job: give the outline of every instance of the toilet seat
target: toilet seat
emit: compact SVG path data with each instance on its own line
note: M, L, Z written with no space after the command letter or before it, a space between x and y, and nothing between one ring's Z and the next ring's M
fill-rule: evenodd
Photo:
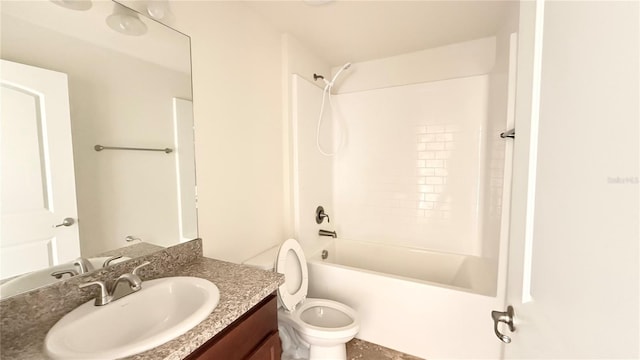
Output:
M292 312L296 309L296 306L305 300L308 290L308 270L305 257L302 249L299 243L294 239L289 239L282 243L278 251L276 263L276 271L285 275L285 282L279 286L277 292L281 303L287 311Z
M330 338L353 337L359 331L359 323L356 311L350 307L342 303L326 299L319 299L311 298L305 300L296 310L292 315L292 320L299 325L297 330L306 335L321 338ZM324 310L325 314L318 314L318 310Z

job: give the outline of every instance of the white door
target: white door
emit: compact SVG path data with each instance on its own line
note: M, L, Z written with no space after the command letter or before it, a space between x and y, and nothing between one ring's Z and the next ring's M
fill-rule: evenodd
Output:
M195 158L193 103L192 101L178 98L173 98L174 143L176 156L176 164L178 204L179 230L180 242L185 242L197 238L197 202L195 170L195 163L193 159Z
M639 188L638 181L640 162L640 2L594 1L562 2L522 2L520 42L522 51L519 63L515 153L509 274L507 301L515 310L515 332L511 333L503 323L499 330L512 338L512 342L504 347L504 358L640 359L639 265L640 235ZM534 42L533 30L536 17L543 36ZM530 54L535 47L537 56Z
M0 279L66 262L80 256L74 174L67 78L66 74L2 60L0 70L1 126L0 130L2 175L1 190ZM63 223L66 217L68 226L55 226Z

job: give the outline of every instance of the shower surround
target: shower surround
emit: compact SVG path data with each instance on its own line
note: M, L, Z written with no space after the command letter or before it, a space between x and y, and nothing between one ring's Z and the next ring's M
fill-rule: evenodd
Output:
M323 156L316 148L316 129L322 97L322 87L297 75L291 76L292 124L293 202L296 234L309 257L311 295L334 299L354 307L361 315L362 325L358 338L426 358L462 357L475 358L499 358L500 346L493 332L490 310L503 307L505 263L507 211L501 204L508 203L510 176L510 145L498 135L508 127L509 65L514 59L515 36L505 46L496 36L390 58L354 64L335 86L333 111L326 105L320 136L321 146L330 153L337 149L336 156ZM331 223L316 224L312 215L320 204L331 217ZM318 236L318 229L337 231L338 238L333 241ZM329 258L324 260L319 256L322 250L329 250ZM408 74L407 68L415 69L415 74Z
M388 244L478 256L482 254L482 241L480 237L480 195L484 179L482 159L484 154L483 133L488 116L488 74L469 77L352 93L336 96L338 115L348 137L343 151L334 159L333 208L337 232L342 237L352 239L367 239Z

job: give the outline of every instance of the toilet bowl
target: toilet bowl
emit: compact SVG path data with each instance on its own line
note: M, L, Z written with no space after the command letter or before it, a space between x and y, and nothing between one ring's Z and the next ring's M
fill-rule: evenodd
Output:
M285 275L285 283L278 288L278 300L280 305L278 311L279 332L282 342L283 354L282 359L339 360L346 360L346 342L354 338L359 330L359 319L355 310L344 304L335 301L324 299L306 298L308 287L308 271L305 257L299 243L293 239L289 239L280 245L244 262L244 264L273 270L275 256L275 270Z

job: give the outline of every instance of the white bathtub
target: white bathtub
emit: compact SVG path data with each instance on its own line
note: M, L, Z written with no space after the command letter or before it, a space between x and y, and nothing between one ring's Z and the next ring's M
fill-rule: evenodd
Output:
M488 261L475 257L442 253L341 239L336 239L323 248L330 254L326 260L321 260L321 251L308 257L310 291L308 296L326 298L343 302L357 310L361 318L361 332L355 337L430 360L442 358L459 358L470 359L487 358L496 359L500 357L500 344L493 332L493 323L490 316L491 310L500 309L503 301L495 297L496 287L495 267Z
M427 284L442 286L473 292L485 295L495 295L495 269L491 267L491 263L480 258L471 256L433 252L425 250L348 240L338 239L324 248L328 251L328 258L322 262L361 270L393 277L400 279L415 281ZM314 260L320 260L319 254L315 254Z

